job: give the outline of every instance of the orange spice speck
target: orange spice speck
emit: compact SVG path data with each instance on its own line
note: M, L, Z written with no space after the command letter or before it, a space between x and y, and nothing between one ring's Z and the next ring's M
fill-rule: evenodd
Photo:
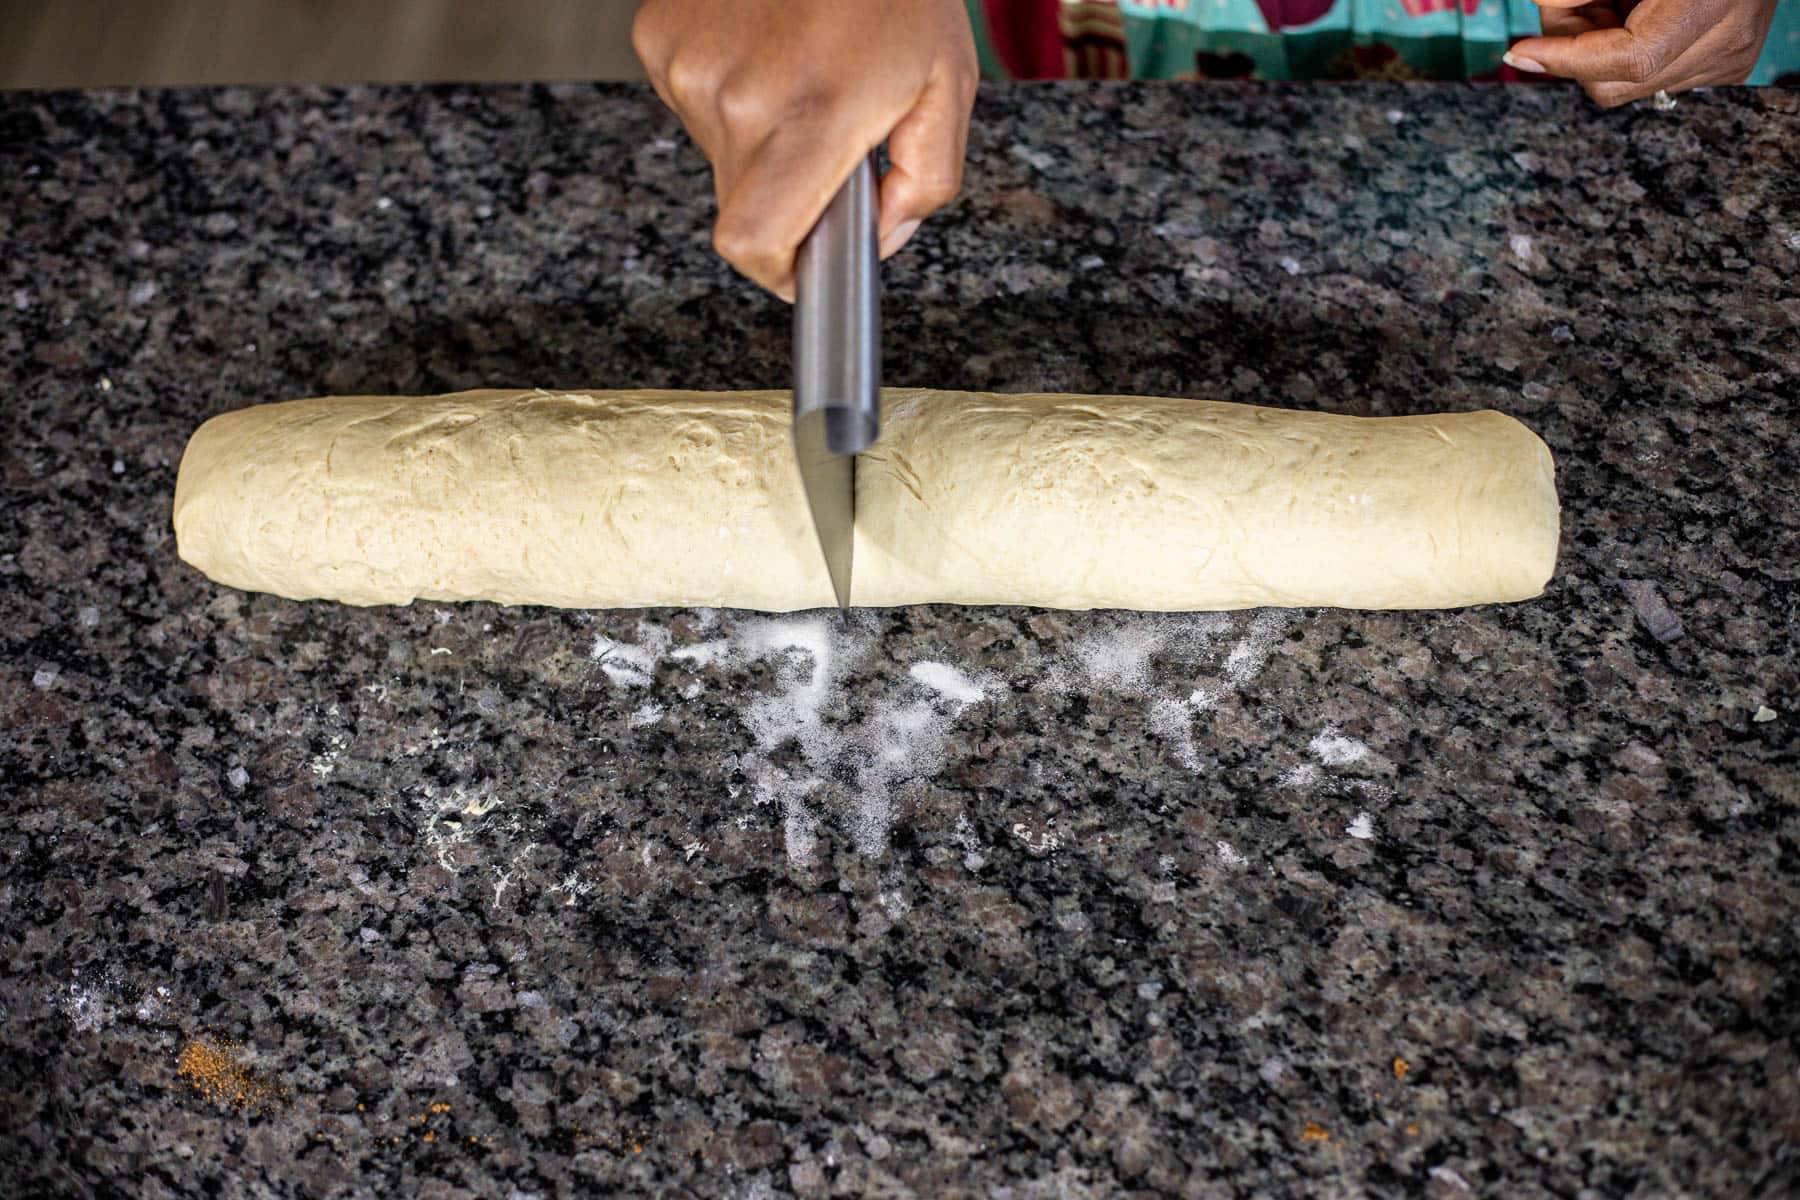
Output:
M1406 1126L1406 1132L1410 1135L1417 1135L1419 1131L1419 1126L1415 1123L1411 1123Z
M1407 1074L1410 1069L1410 1065L1403 1058L1395 1057L1392 1066L1394 1077L1398 1080L1404 1080Z
M201 1037L188 1040L177 1057L177 1073L202 1095L218 1103L246 1110L271 1107L287 1098L286 1089L263 1078L237 1060L239 1047L234 1043Z
M1301 1136L1302 1142L1322 1142L1331 1140L1331 1134L1322 1126L1314 1122L1308 1122L1305 1126Z

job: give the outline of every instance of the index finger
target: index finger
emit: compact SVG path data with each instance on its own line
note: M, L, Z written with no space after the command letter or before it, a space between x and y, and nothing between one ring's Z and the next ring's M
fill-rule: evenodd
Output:
M794 299L794 263L800 245L871 145L861 131L838 122L780 124L746 156L730 185L720 196L713 243L720 254L745 275L787 301Z

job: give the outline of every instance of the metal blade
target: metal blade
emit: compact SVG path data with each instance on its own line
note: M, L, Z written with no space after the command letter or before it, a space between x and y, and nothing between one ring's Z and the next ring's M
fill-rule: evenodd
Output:
M801 246L797 257L794 344L793 436L806 494L839 607L847 610L850 601L854 520L854 456L872 444L879 434L879 267L877 237L878 191L873 154L855 169Z
M807 499L839 609L846 609L849 603L853 553L854 505L854 455L833 453L828 425L838 410L817 409L796 417L794 425L795 446Z

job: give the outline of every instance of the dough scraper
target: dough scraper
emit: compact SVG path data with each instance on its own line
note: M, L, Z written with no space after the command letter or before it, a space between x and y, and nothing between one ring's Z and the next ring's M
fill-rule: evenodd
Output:
M839 608L846 611L850 602L855 504L855 456L873 444L879 435L880 373L879 316L878 195L873 152L853 172L799 248L795 269L793 436L805 493Z

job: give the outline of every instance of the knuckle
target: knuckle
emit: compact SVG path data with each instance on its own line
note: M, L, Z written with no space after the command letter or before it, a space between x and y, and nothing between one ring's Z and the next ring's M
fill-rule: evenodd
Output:
M630 43L641 60L648 61L660 58L665 39L660 5L653 0L639 7L630 26Z
M732 127L766 129L776 126L799 127L821 120L832 106L832 96L827 90L804 81L791 81L781 84L757 75L743 74L715 84L713 102L721 117Z
M919 192L919 199L932 210L944 207L956 199L961 190L962 178L962 170L960 163L948 172L943 174L935 174L921 181Z
M735 127L766 123L769 113L769 100L764 90L741 78L735 78L721 83L714 94L713 101L720 115L730 125Z
M713 72L709 64L694 54L677 52L667 58L662 67L661 75L667 87L673 95L684 102L690 102L713 87Z
M715 224L711 244L718 255L736 266L741 266L752 253L754 239L748 232L735 222L723 217Z
M1648 46L1637 46L1627 53L1623 63L1623 74L1626 80L1633 83L1647 83L1659 73L1663 65L1663 54L1655 48Z
M765 282L777 273L778 255L756 229L730 217L721 217L714 230L713 247L720 257L744 274L759 282Z

